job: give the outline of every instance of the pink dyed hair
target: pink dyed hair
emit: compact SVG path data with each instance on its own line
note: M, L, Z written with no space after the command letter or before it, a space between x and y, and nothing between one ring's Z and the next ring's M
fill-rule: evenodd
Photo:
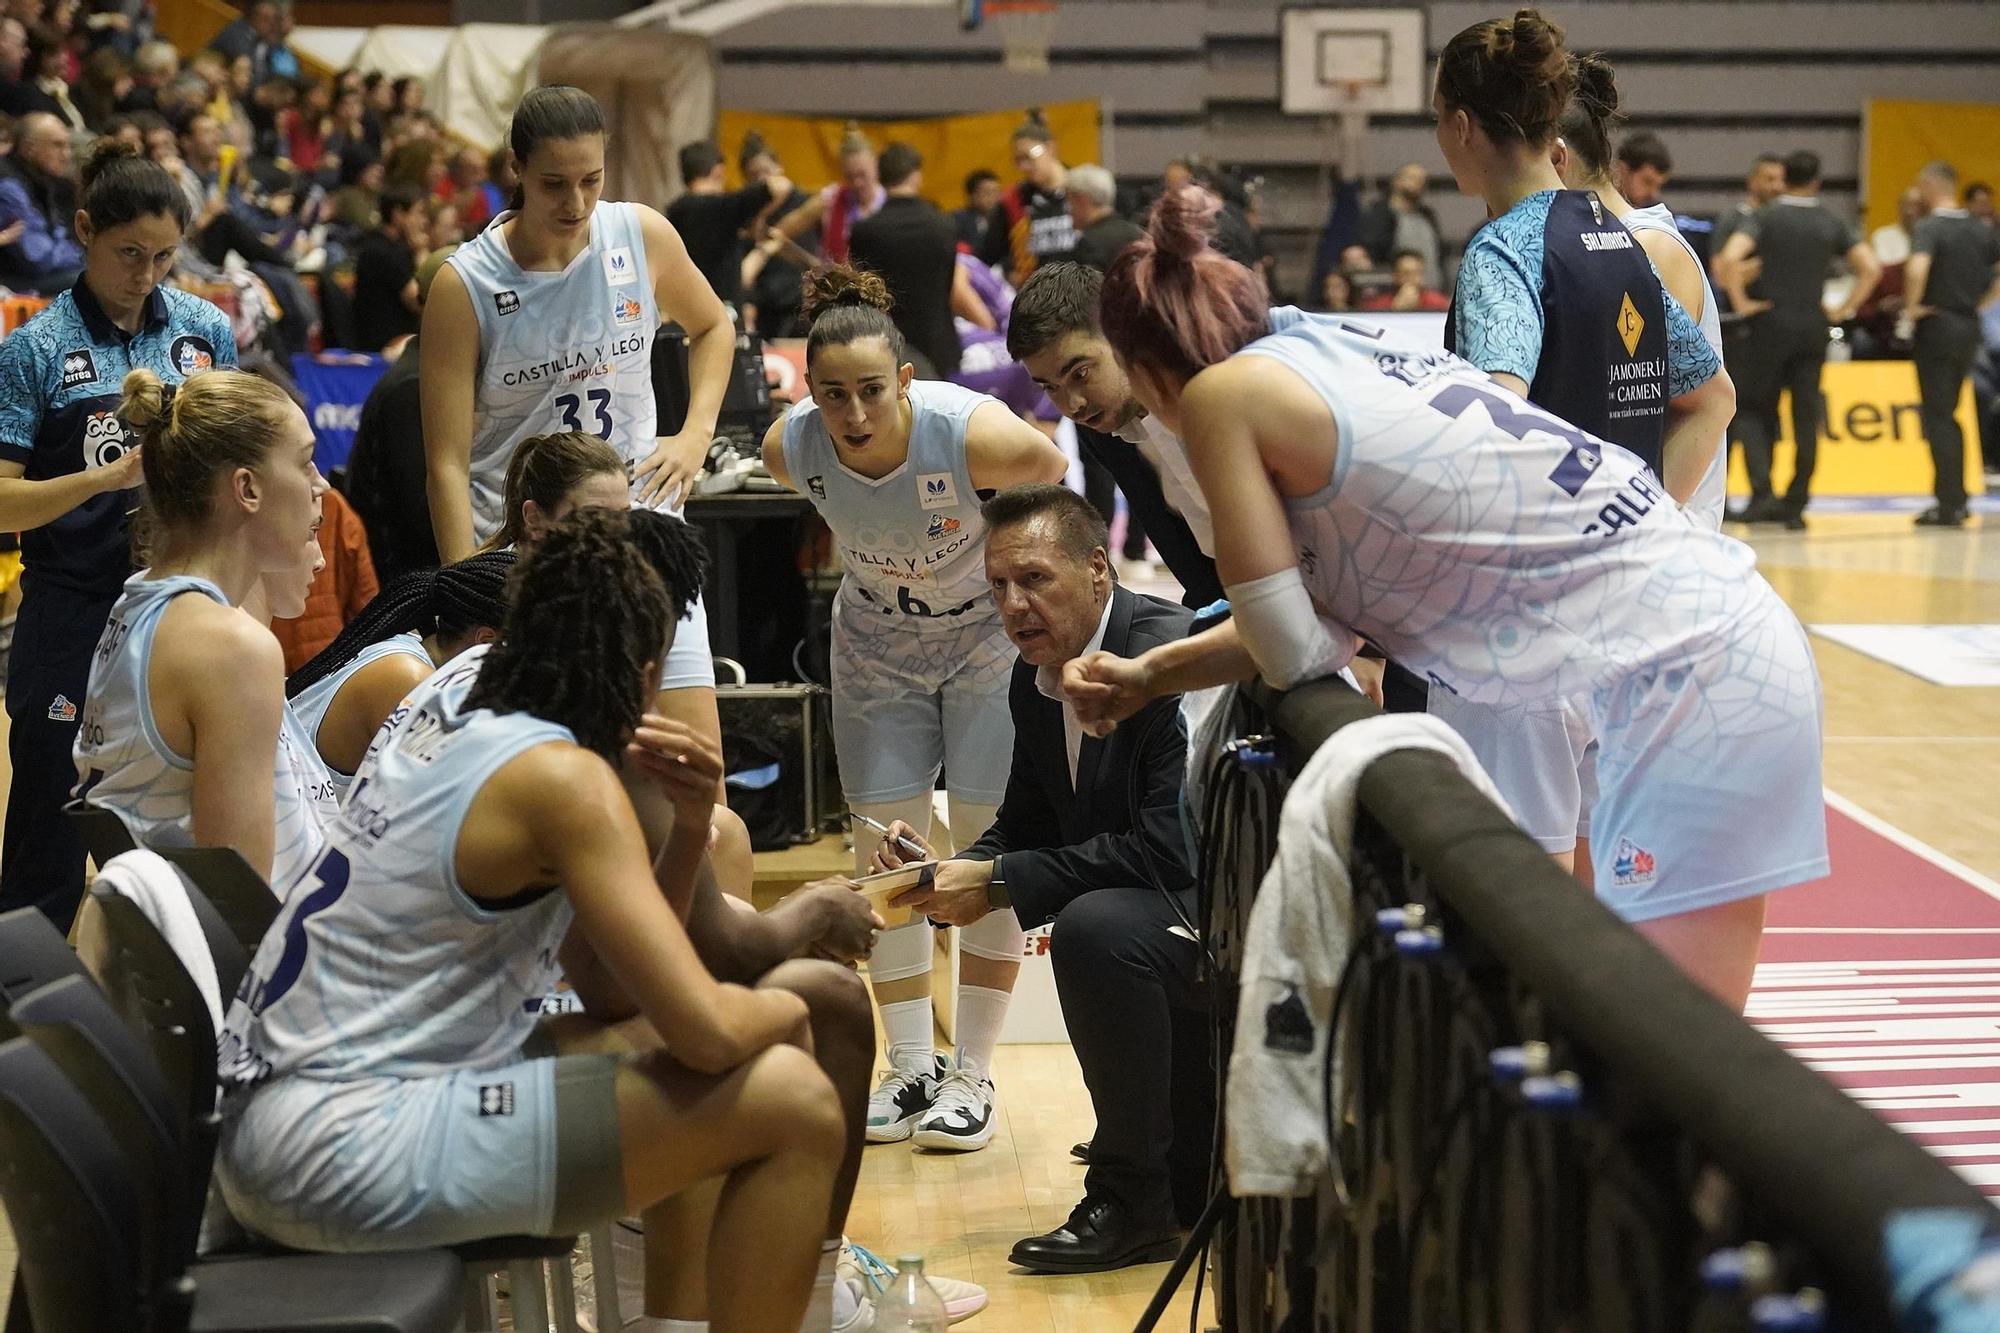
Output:
M1147 236L1131 244L1113 261L1103 283L1099 303L1100 325L1121 360L1184 380L1225 359L1268 331L1269 294L1260 275L1215 251L1209 242L1221 204L1214 194L1190 184L1162 196L1155 206Z

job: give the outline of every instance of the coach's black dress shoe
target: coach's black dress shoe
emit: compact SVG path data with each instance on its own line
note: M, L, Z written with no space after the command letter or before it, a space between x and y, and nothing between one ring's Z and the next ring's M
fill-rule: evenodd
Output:
M1112 1270L1134 1265L1172 1260L1180 1248L1180 1232L1171 1221L1141 1221L1114 1199L1086 1197L1073 1211L1065 1225L1048 1234L1023 1239L1014 1245L1009 1261L1030 1270L1055 1273L1086 1273Z
M1968 511L1962 507L1947 508L1941 505L1933 505L1915 518L1916 526L1955 528L1961 527L1968 516Z

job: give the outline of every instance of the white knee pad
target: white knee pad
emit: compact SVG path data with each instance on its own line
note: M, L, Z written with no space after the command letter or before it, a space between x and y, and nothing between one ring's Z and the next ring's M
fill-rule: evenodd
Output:
M1024 934L1013 909L994 910L971 925L961 929L959 947L963 953L998 962L1019 962L1023 955Z
M901 801L851 805L851 811L887 826L900 818L928 841L932 822L932 806L930 797L926 795ZM859 821L851 823L857 876L870 873L870 862L880 841L880 835Z
M868 960L868 975L875 984L889 983L927 974L931 970L934 947L933 930L927 919L919 917L907 924L883 932Z

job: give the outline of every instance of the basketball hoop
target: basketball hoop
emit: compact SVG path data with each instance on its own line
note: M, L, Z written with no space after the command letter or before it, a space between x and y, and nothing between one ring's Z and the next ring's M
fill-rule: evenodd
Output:
M1050 67L1049 55L1058 17L1058 0L985 0L980 6L981 18L991 20L1002 38L1004 67L1015 73L1047 73Z

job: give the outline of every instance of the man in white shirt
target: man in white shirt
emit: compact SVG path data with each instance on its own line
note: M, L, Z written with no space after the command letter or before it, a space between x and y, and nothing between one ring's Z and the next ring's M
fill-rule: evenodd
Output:
M1007 632L1020 654L1009 689L1016 740L1004 801L987 833L937 870L934 889L914 892L908 903L936 920L965 926L997 907L1012 906L1025 929L1052 924L1051 955L1063 1013L1098 1118L1083 1199L1062 1228L1018 1242L1010 1261L1041 1272L1095 1272L1170 1258L1203 1202L1213 1106L1191 863L1178 809L1186 752L1176 696L1163 696L1103 739L1086 735L1058 687L1064 663L1098 648L1128 656L1186 636L1192 613L1182 607L1118 587L1113 576L1104 521L1083 498L1058 485L1040 484L1005 490L984 504L987 574ZM876 855L877 870L901 864L890 838Z

